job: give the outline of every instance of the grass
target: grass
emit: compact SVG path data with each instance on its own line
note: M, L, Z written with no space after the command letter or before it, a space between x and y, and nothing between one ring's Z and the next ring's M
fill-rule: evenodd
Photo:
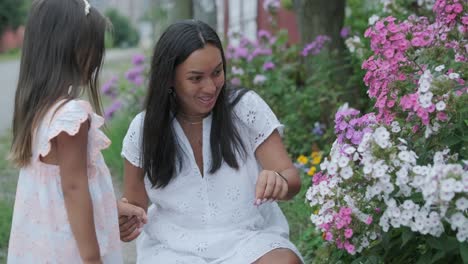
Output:
M13 49L8 51L7 51L3 53L0 53L0 62L4 61L15 60L20 59L21 55L21 50L19 49Z
M112 143L109 148L102 151L105 160L110 170L115 182L122 183L123 171L123 159L120 154L122 149L122 145L123 139L134 116L129 114L124 111L121 111L109 122L107 126L104 130L104 132L111 141Z
M9 149L9 144L11 140L11 135L7 134L6 136L0 138L0 263L6 263L6 254L8 246L9 234L10 234L12 213L17 180L17 170L10 165L6 159Z

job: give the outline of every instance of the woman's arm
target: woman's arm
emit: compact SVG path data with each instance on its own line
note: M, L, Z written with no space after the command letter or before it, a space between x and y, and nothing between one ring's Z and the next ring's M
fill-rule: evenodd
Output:
M144 183L144 170L131 164L127 159L124 159L124 197L122 202L127 203L143 208L146 212L148 207L149 201L146 191ZM127 215L123 214L121 210L119 210L119 218L120 236L122 241L127 242L134 240L140 233L139 226L140 228L142 223L146 223L146 218L143 222L135 216L129 217Z
M301 182L298 171L290 159L287 153L279 133L276 130L256 149L255 154L263 169L258 178L256 186L256 203L263 202L267 199L282 200L288 200L294 197L300 190L301 186Z
M87 170L87 151L89 122L84 122L76 135L72 136L64 132L60 133L55 139L58 165L60 169L61 182L64 198L65 205L72 232L77 243L80 255L84 263L101 263L100 254L95 228L92 202L89 190Z

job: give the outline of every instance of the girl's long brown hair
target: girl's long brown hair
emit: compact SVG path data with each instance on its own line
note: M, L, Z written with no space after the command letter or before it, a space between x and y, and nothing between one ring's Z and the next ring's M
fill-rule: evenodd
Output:
M80 0L35 0L32 5L25 31L22 52L19 79L16 91L13 122L13 138L10 155L10 160L19 167L27 166L31 162L33 135L40 121L51 107L62 99L68 101L79 97L85 89L97 113L101 114L101 105L97 82L104 55L104 39L108 22L95 8L91 7L90 12L86 16L84 1ZM83 90L79 87L88 87Z

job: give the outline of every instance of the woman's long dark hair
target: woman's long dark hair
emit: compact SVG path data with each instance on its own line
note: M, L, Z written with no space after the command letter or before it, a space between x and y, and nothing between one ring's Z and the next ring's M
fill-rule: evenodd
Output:
M13 124L13 141L11 149L10 158L16 165L21 167L29 164L32 153L32 136L38 123L50 108L61 99L71 100L78 97L82 94L81 86L85 85L89 97L97 113L101 113L101 107L97 82L104 54L104 40L108 22L95 8L91 7L88 14L86 14L84 0L36 0L32 4L24 36L18 85L16 89Z
M206 44L211 44L219 49L222 57L224 74L226 80L226 62L221 42L215 31L202 21L188 20L176 23L168 27L160 38L155 47L151 65L150 75L149 90L146 100L146 112L143 127L143 138L142 142L143 156L143 168L153 186L157 188L167 186L176 173L176 162L178 161L181 168L183 157L182 149L179 147L172 123L178 111L175 97L170 86L174 83L176 67L185 61L194 51L204 48ZM245 148L233 121L234 117L232 109L246 91L235 92L227 89L224 83L212 112L212 123L210 141L211 145L212 163L209 172L214 174L225 161L230 167L238 169L239 164L235 154L240 154L241 158L245 153Z

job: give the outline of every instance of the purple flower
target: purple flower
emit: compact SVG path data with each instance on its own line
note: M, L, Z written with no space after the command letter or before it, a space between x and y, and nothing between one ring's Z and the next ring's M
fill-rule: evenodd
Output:
M122 104L120 100L114 100L112 104L104 111L104 116L106 120L109 120L114 116L115 112L119 110L122 106Z
M305 46L301 53L301 55L305 57L306 56L310 54L315 55L319 54L323 47L324 47L325 43L331 40L330 37L329 37L325 35L318 35L313 41Z
M340 36L343 38L345 38L349 36L351 31L350 27L343 27L340 32Z
M266 30L262 30L258 31L258 35L257 33L259 39L263 39L264 38L268 40L270 40L272 36L270 32Z
M133 82L136 78L142 74L143 74L144 68L143 66L135 66L135 67L129 70L125 73L125 77L128 81Z
M275 68L275 64L273 62L269 61L270 62L265 62L263 65L263 70L267 71Z
M101 88L101 92L105 95L111 97L111 98L115 98L117 95L117 93L116 88L118 79L117 76L113 76L110 80L103 84Z
M143 63L145 59L144 55L140 54L135 54L137 55L134 55L132 59L132 63L136 66L143 64Z

